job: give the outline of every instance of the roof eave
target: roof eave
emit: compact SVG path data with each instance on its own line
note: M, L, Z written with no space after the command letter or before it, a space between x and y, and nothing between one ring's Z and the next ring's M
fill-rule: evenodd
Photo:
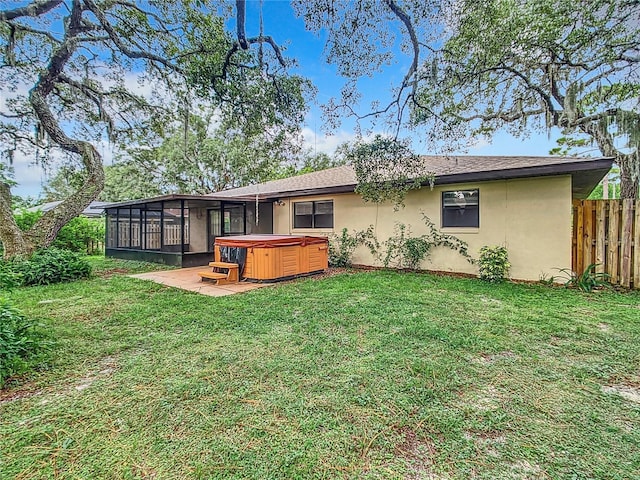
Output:
M137 205L160 202L161 201L190 200L224 200L223 198L218 198L214 196L202 195L178 194L170 194L142 199L131 200L106 204L102 208L106 209L123 207Z
M441 185L525 178L561 175L571 175L573 180L573 197L578 198L586 198L593 189L610 169L614 158L603 157L594 160L592 159L579 162L518 168L501 170L472 172L436 176L434 185ZM344 185L334 186L259 194L259 200L273 200L285 198L342 193L354 193L357 184L346 184ZM227 200L231 199L243 201L255 201L255 195L241 195L239 196L225 196ZM430 185L426 181L423 186Z
M593 184L591 191L610 169L613 162L613 158L603 157L595 160L562 164L545 165L502 170L474 172L458 174L437 176L435 180L435 185L442 185L447 184L510 179L538 177L560 175L572 175L572 177L579 177L588 176L588 172L593 172L594 177L600 176ZM585 182L584 188L588 188L591 182Z

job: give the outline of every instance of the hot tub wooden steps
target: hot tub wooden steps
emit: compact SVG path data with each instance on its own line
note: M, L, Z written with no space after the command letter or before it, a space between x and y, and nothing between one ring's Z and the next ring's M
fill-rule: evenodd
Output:
M234 269L238 269L239 265L235 263L223 262L218 262L214 261L209 263L209 267L219 268Z
M207 279L216 280L216 284L220 285L232 283L237 283L239 280L239 265L235 263L223 262L210 262L209 266L213 268L213 271L203 271L198 273L202 280ZM226 269L226 274L217 270Z

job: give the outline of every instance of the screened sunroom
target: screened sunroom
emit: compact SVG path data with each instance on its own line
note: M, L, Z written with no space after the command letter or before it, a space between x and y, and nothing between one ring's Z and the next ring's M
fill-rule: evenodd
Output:
M106 241L105 252L107 256L126 259L149 261L184 267L205 265L213 259L214 244L216 237L236 235L273 233L273 219L272 202L241 201L216 198L212 196L169 195L160 197L108 205L106 209Z

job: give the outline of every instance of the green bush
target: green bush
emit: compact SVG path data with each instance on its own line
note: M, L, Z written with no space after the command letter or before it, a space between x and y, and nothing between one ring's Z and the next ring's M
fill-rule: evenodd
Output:
M0 284L4 288L9 288L16 283L21 286L40 285L71 281L81 278L88 277L91 273L91 265L77 253L52 247L40 250L27 259L13 259L8 261L0 260L0 272L6 272L0 278L1 282L5 277L8 284Z
M0 259L0 290L11 290L21 285L22 285L22 276L18 272L14 271L13 262L7 262Z
M105 232L104 219L91 219L80 216L72 219L65 226L61 228L52 245L54 247L81 253L94 253L87 250L89 245L94 244L98 244L104 242ZM30 229L42 215L41 211L32 212L24 210L13 215L21 230L25 231Z
M0 297L0 388L3 388L8 377L26 372L40 359L40 355L46 350L49 345L44 336L38 330L35 324L28 319L5 300Z
M84 217L76 217L64 226L58 234L53 244L56 247L76 252L89 254L94 252L88 251L88 246L93 243L95 244L104 242L105 234L104 219L91 219Z
M332 235L330 239L329 248L329 265L336 267L348 267L352 265L352 256L358 246L366 246L374 256L376 254L379 244L373 232L373 227L371 224L366 231L355 231L350 235L347 228L343 228L341 235Z
M479 269L479 277L483 280L491 282L500 282L507 278L508 272L511 266L508 260L508 253L506 247L502 246L483 246L480 250L480 256L478 261Z
M422 262L428 255L432 246L424 236L420 237L412 237L410 227L402 223L397 223L394 227L394 235L384 242L386 249L383 264L386 268L390 267L415 269L419 268Z

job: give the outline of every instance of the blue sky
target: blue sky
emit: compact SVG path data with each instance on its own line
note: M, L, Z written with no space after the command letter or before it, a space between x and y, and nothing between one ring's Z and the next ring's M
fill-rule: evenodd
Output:
M318 35L306 30L303 20L296 18L288 0L264 0L263 5L264 31L274 37L278 44L286 46L286 56L296 58L300 66L294 71L310 79L317 87L317 104L311 105L303 130L306 145L319 152L332 153L337 145L354 138L354 122L349 120L344 121L340 128L328 136L323 133L323 122L319 105L332 97L337 97L344 82L337 74L335 66L327 64L323 57L325 34ZM524 139L516 138L505 132L499 132L491 142L481 142L471 147L464 153L476 155L547 155L555 145L555 140L560 134L555 129L550 136L533 132L529 138ZM399 72L403 72L409 62L409 58L399 53L395 63L386 71L372 78L366 78L361 83L361 91L364 97L359 110L364 111L373 99L383 100L388 97L391 81L400 77ZM14 166L18 185L12 191L21 196L38 196L46 177L41 168L30 164L30 158L20 157L15 160ZM260 1L249 1L247 8L247 35L257 35L259 26ZM103 155L107 164L111 163L113 153L109 145L98 145L98 149ZM419 145L419 131L414 136L414 147L420 154L429 154ZM384 132L383 127L376 127L377 131Z

